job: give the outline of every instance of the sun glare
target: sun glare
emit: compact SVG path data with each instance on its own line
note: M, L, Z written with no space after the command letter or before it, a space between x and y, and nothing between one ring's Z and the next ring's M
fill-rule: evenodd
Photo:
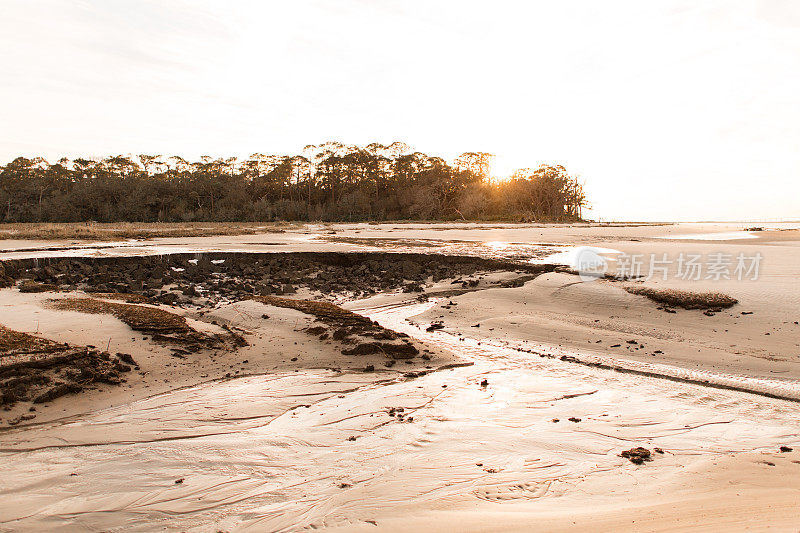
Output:
M491 164L491 181L494 183L504 182L509 180L516 169L508 158L504 156L495 155Z

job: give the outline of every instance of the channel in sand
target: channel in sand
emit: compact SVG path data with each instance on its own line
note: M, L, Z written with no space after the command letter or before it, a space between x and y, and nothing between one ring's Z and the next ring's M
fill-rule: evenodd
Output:
M768 398L592 368L466 340L444 333L427 333L407 324L405 320L425 310L431 302L376 310L368 315L383 324L454 350L471 364L416 376L342 373L330 370L306 370L215 381L71 419L5 431L3 438L4 486L0 505L1 527L18 530L120 529L145 532L160 527L192 531L293 531L311 527L383 525L432 513L483 510L491 515L499 502L527 515L590 497L598 508L627 491L644 494L698 462L732 453L771 449L800 437L800 417L794 404ZM666 453L640 468L617 456L621 451L638 445L662 448Z

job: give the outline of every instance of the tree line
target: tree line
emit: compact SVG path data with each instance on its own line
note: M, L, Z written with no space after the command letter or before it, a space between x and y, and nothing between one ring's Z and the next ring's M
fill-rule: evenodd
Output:
M99 159L62 159L52 165L42 158L18 157L0 169L0 216L4 222L233 221L313 220L327 221L480 219L542 221L578 221L586 200L581 183L562 166L545 165L518 170L506 180L490 178L492 154L468 151L449 163L441 158L410 150L403 142L386 145L375 143L362 147L330 142L306 147L300 155L267 155L256 153L246 159L202 157L193 163L177 156L165 157L154 155L116 156Z

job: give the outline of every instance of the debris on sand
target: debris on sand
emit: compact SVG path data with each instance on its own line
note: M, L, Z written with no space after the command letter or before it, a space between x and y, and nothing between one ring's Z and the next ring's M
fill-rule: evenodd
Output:
M644 296L656 302L689 310L694 309L706 309L710 310L717 309L729 308L738 303L738 300L722 293L714 292L710 292L698 293L673 289L661 289L649 287L633 286L627 286L623 288L629 293Z
M374 252L307 252L273 253L210 252L202 254L171 254L151 257L49 258L42 260L17 259L5 261L0 276L0 286L12 285L19 280L36 290L81 290L111 298L113 294L125 294L118 298L128 303L147 303L133 299L132 294L170 305L191 303L199 297L216 303L222 300L242 300L254 295L277 295L292 294L302 287L328 298L346 295L356 296L401 288L409 292L417 292L430 283L453 277L472 276L479 272L514 271L523 278L533 278L540 274L556 270L559 266L539 264L521 265L512 262L468 256ZM462 290L474 290L478 283L464 282Z
M619 454L619 456L627 459L631 462L635 464L640 465L647 461L651 461L652 458L650 450L642 447L636 447L624 451Z
M109 314L116 317L135 330L150 334L164 334L185 335L194 331L188 325L184 317L159 308L133 304L110 302L88 297L73 297L60 299L51 299L48 303L50 307L57 309L75 311L92 314Z
M209 335L196 331L187 324L185 317L156 307L146 305L112 302L86 297L53 298L48 301L48 305L53 308L61 310L68 310L91 314L109 314L114 316L136 331L152 335L153 340L184 344L193 352L205 347L222 347L225 340L232 340L237 344L244 339L233 339L234 335L230 332L226 335Z
M131 293L94 292L89 291L92 296L97 298L106 299L119 300L128 303L153 303L151 299L141 294Z
M404 360L414 359L421 351L413 344L408 335L387 329L367 318L328 302L286 298L274 296L253 296L252 300L273 306L294 309L313 316L328 327L334 330L333 339L353 346L342 350L343 355L363 355L382 354L391 359ZM309 334L327 336L328 328L321 326L313 326L306 329Z
M788 446L782 445L779 449L780 452L785 453L792 452L793 450L794 449Z
M32 280L23 280L18 287L19 291L25 293L39 293L44 292L53 291L57 290L57 287L53 285L42 283L37 282Z
M33 398L33 403L45 403L53 400L59 397L74 393L80 392L84 389L81 385L70 383L59 383Z
M574 423L578 423L581 422L581 418L574 417L570 417L569 419L568 417L568 421L570 421Z
M111 358L109 353L83 346L72 346L16 331L0 326L0 405L10 407L20 401L31 401L35 403L45 403L66 395L80 392L93 383L121 384L120 372L131 369L119 361Z
M484 388L488 387L488 383L489 384L487 379L483 379L480 384L480 386Z
M130 354L117 352L115 356L123 362L133 366L139 366Z

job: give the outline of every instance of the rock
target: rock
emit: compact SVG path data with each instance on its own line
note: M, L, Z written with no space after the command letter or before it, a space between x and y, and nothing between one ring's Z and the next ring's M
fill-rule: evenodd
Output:
M48 402L65 395L82 391L82 387L80 385L69 383L59 383L34 398L32 403L43 403Z
M130 354L124 353L119 353L119 352L115 354L117 358L123 362L128 364L131 365L136 366L138 365Z
M343 340L349 337L350 333L350 329L346 328L339 328L333 332L332 338L339 341Z
M54 291L58 288L56 286L44 283L40 283L32 280L25 280L20 283L18 287L20 292L25 293L37 293L50 291Z
M576 423L581 422L581 418L573 417L569 417L568 420L574 423Z
M414 345L404 343L396 344L391 343L363 342L349 349L342 350L343 355L368 355L378 353L382 353L390 356L394 359L411 359L420 352Z
M642 464L646 461L652 460L650 450L642 447L636 447L624 451L619 454L620 457L627 458L633 463L638 465Z
M793 451L793 448L786 446L780 446L779 451L785 453Z

